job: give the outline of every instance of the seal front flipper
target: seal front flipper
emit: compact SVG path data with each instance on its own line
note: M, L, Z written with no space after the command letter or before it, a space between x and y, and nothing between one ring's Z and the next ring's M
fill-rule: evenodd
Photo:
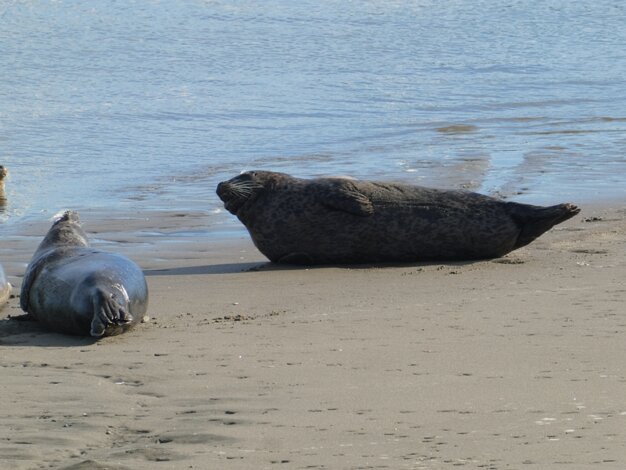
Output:
M134 318L126 311L128 310L116 300L113 295L99 289L94 293L93 306L93 317L91 323L90 335L94 337L100 337L104 335L106 328L115 325L119 326L131 323Z
M22 281L20 292L20 307L24 312L31 313L30 308L30 291L38 276L48 263L53 263L64 256L65 251L61 249L58 250L52 249L46 252L36 253L33 261L28 266Z
M332 210L347 212L359 216L371 216L374 212L374 207L370 199L356 188L357 187L348 180L337 179L337 181L333 181L329 188L327 185L320 186L318 196L322 205Z
M30 264L23 278L20 291L20 308L25 312L29 313L29 306L30 290L37 276L47 261L47 257L43 256Z

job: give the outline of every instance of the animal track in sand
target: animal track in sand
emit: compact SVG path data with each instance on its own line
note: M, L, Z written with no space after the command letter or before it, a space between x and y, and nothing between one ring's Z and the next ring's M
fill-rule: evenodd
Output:
M608 254L608 250L604 250L600 249L601 250L595 249L571 249L573 250L568 250L573 253L586 254Z

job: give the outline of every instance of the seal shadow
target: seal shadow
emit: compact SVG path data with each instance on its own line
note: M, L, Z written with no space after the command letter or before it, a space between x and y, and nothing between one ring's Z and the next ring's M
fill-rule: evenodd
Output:
M307 270L333 268L351 270L359 270L393 268L416 268L432 266L464 266L474 264L485 260L466 260L468 261L408 262L404 263L400 262L396 263L392 262L376 263L348 264L317 264L313 265L299 264L284 264L269 262L255 262L233 263L181 267L175 268L156 269L144 270L144 276L184 275L212 275L274 271Z
M270 262L246 262L242 263L229 263L208 265L180 267L176 268L155 269L145 270L143 272L145 276L181 275L209 275L230 274L252 272L268 269L276 269L280 270L289 269L297 269L303 267L284 265L276 265Z
M28 321L23 319L24 315L0 319L0 346L11 346L60 347L69 347L86 346L94 344L98 340L97 338L76 336L62 334L49 331L41 326L35 321Z

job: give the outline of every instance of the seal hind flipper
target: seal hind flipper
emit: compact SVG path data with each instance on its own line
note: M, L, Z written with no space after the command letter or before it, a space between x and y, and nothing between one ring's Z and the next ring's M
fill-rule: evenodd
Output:
M510 202L506 204L510 214L521 230L514 248L525 246L556 225L561 223L576 215L580 212L580 208L572 204L568 203L545 207Z
M121 326L132 322L133 318L128 312L126 308L122 305L110 294L102 290L98 289L94 294L93 303L93 316L91 324L90 336L99 337L103 336L107 327L113 325Z
M370 198L358 190L352 182L338 178L329 189L326 185L320 192L322 205L332 210L342 211L361 216L371 216L374 212L374 207Z

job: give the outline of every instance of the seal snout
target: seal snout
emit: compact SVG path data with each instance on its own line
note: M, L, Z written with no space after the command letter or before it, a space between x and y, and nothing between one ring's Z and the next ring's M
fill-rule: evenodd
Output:
M225 209L232 213L235 214L242 202L236 191L230 183L229 181L225 181L219 183L217 187L216 192L218 196L223 202Z
M219 197L224 203L226 207L230 201L231 202L237 199L237 193L229 182L225 181L218 184L216 192Z
M228 182L220 182L217 186L216 192L218 196L223 202L228 192Z

